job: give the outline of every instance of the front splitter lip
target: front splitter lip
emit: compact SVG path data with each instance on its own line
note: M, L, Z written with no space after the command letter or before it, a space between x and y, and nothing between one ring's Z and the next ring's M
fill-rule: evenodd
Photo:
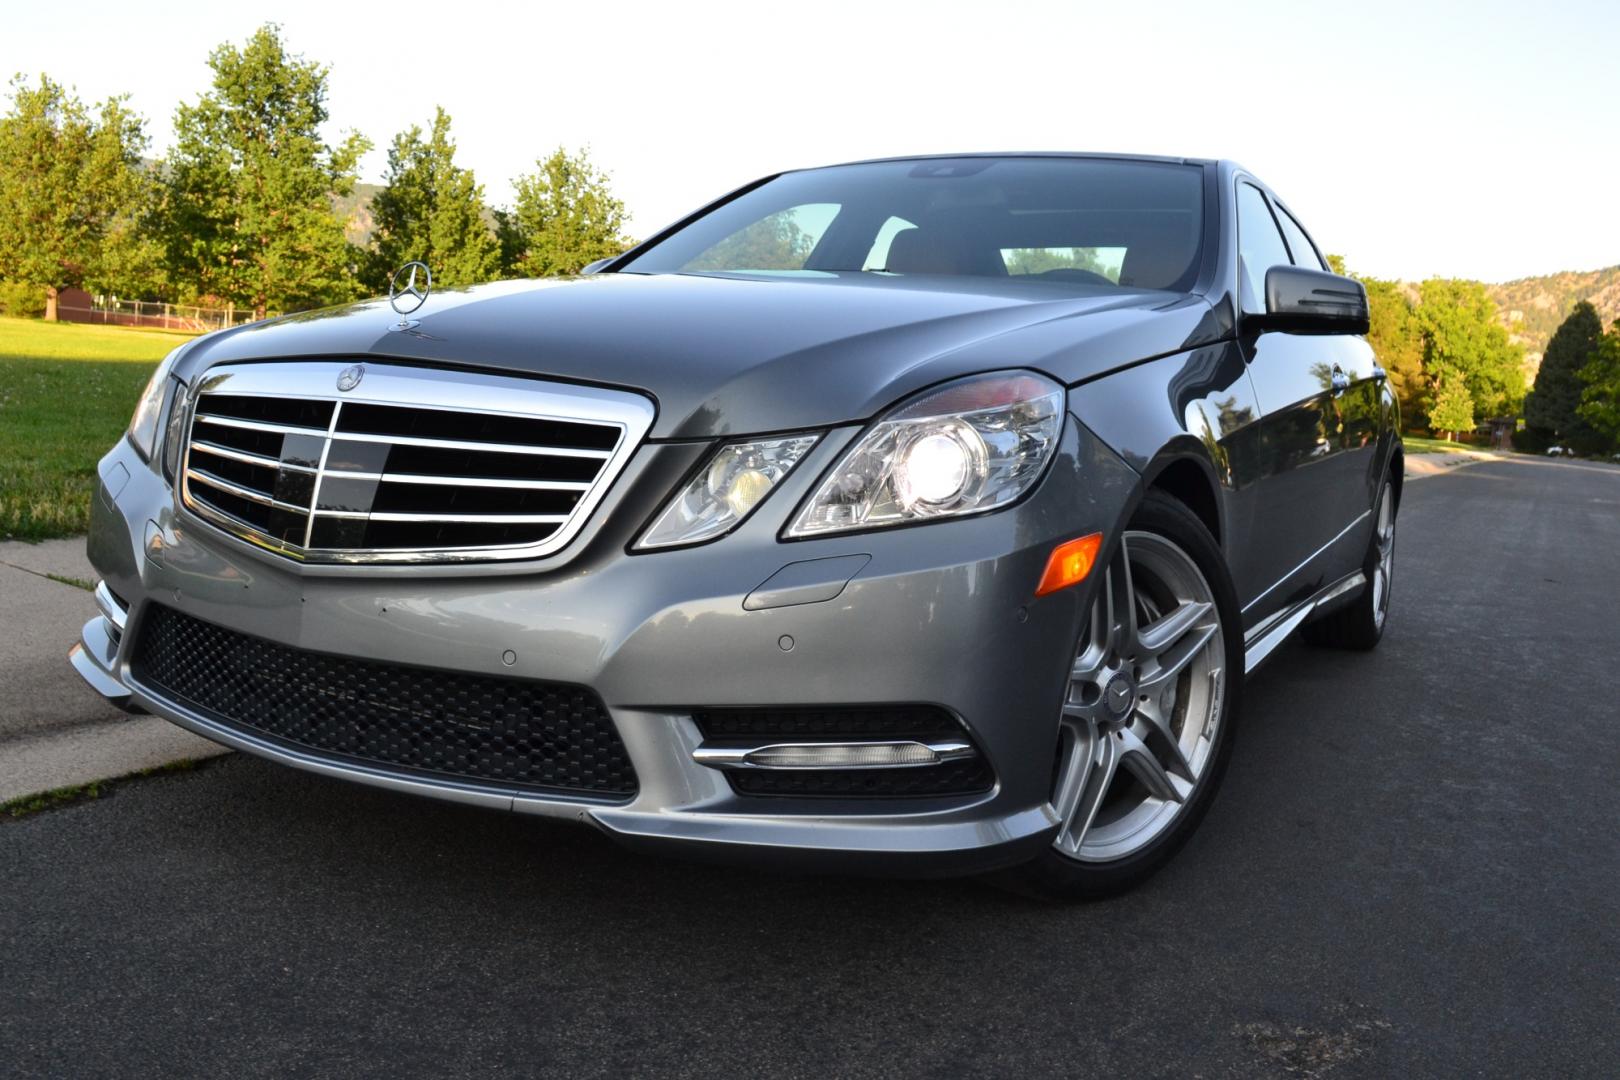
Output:
M73 667L92 688L124 707L140 708L221 745L315 774L403 793L486 808L527 813L593 825L623 845L660 854L795 870L895 876L949 876L997 869L1032 857L1051 843L1058 824L1048 804L990 816L966 819L956 816L931 822L912 816L721 813L681 809L649 810L587 798L412 776L306 753L227 727L172 700L156 696L105 665L110 643L97 640L104 621L99 615L84 626L84 640L72 651Z

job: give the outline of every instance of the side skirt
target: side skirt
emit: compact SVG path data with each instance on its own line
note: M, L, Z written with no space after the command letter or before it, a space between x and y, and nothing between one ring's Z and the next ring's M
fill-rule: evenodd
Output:
M1366 574L1358 570L1327 587L1309 599L1293 607L1277 613L1252 629L1245 637L1245 674L1252 672L1258 667L1296 630L1313 615L1353 599L1367 584Z

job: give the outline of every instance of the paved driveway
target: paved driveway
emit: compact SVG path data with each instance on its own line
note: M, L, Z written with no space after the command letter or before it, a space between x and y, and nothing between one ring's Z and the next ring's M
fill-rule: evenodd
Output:
M1344 655L1291 646L1257 677L1228 783L1200 833L1169 870L1129 897L1073 909L1035 904L975 882L894 882L779 876L631 857L593 833L343 786L233 754L195 772L126 785L107 798L0 826L0 1071L9 1075L718 1075L1613 1076L1620 1057L1620 694L1620 471L1533 461L1481 464L1409 485L1402 519L1393 625L1376 655Z

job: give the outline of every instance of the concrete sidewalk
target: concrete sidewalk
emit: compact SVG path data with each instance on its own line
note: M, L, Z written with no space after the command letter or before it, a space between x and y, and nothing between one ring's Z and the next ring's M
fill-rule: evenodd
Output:
M224 752L224 748L152 717L132 717L110 706L80 680L68 664L65 655L97 608L87 588L98 577L86 558L82 538L32 544L13 542L0 544L0 803L56 788L107 779L185 759L205 757Z

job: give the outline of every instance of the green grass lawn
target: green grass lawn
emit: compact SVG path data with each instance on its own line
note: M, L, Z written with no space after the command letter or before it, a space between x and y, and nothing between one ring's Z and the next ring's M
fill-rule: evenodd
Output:
M169 332L0 318L0 539L43 539L82 533L87 529L97 461L122 435L139 394L156 363L186 337Z
M1487 446L1475 446L1463 443L1410 435L1405 435L1402 442L1409 453L1460 453L1470 451L1489 453L1497 452Z

